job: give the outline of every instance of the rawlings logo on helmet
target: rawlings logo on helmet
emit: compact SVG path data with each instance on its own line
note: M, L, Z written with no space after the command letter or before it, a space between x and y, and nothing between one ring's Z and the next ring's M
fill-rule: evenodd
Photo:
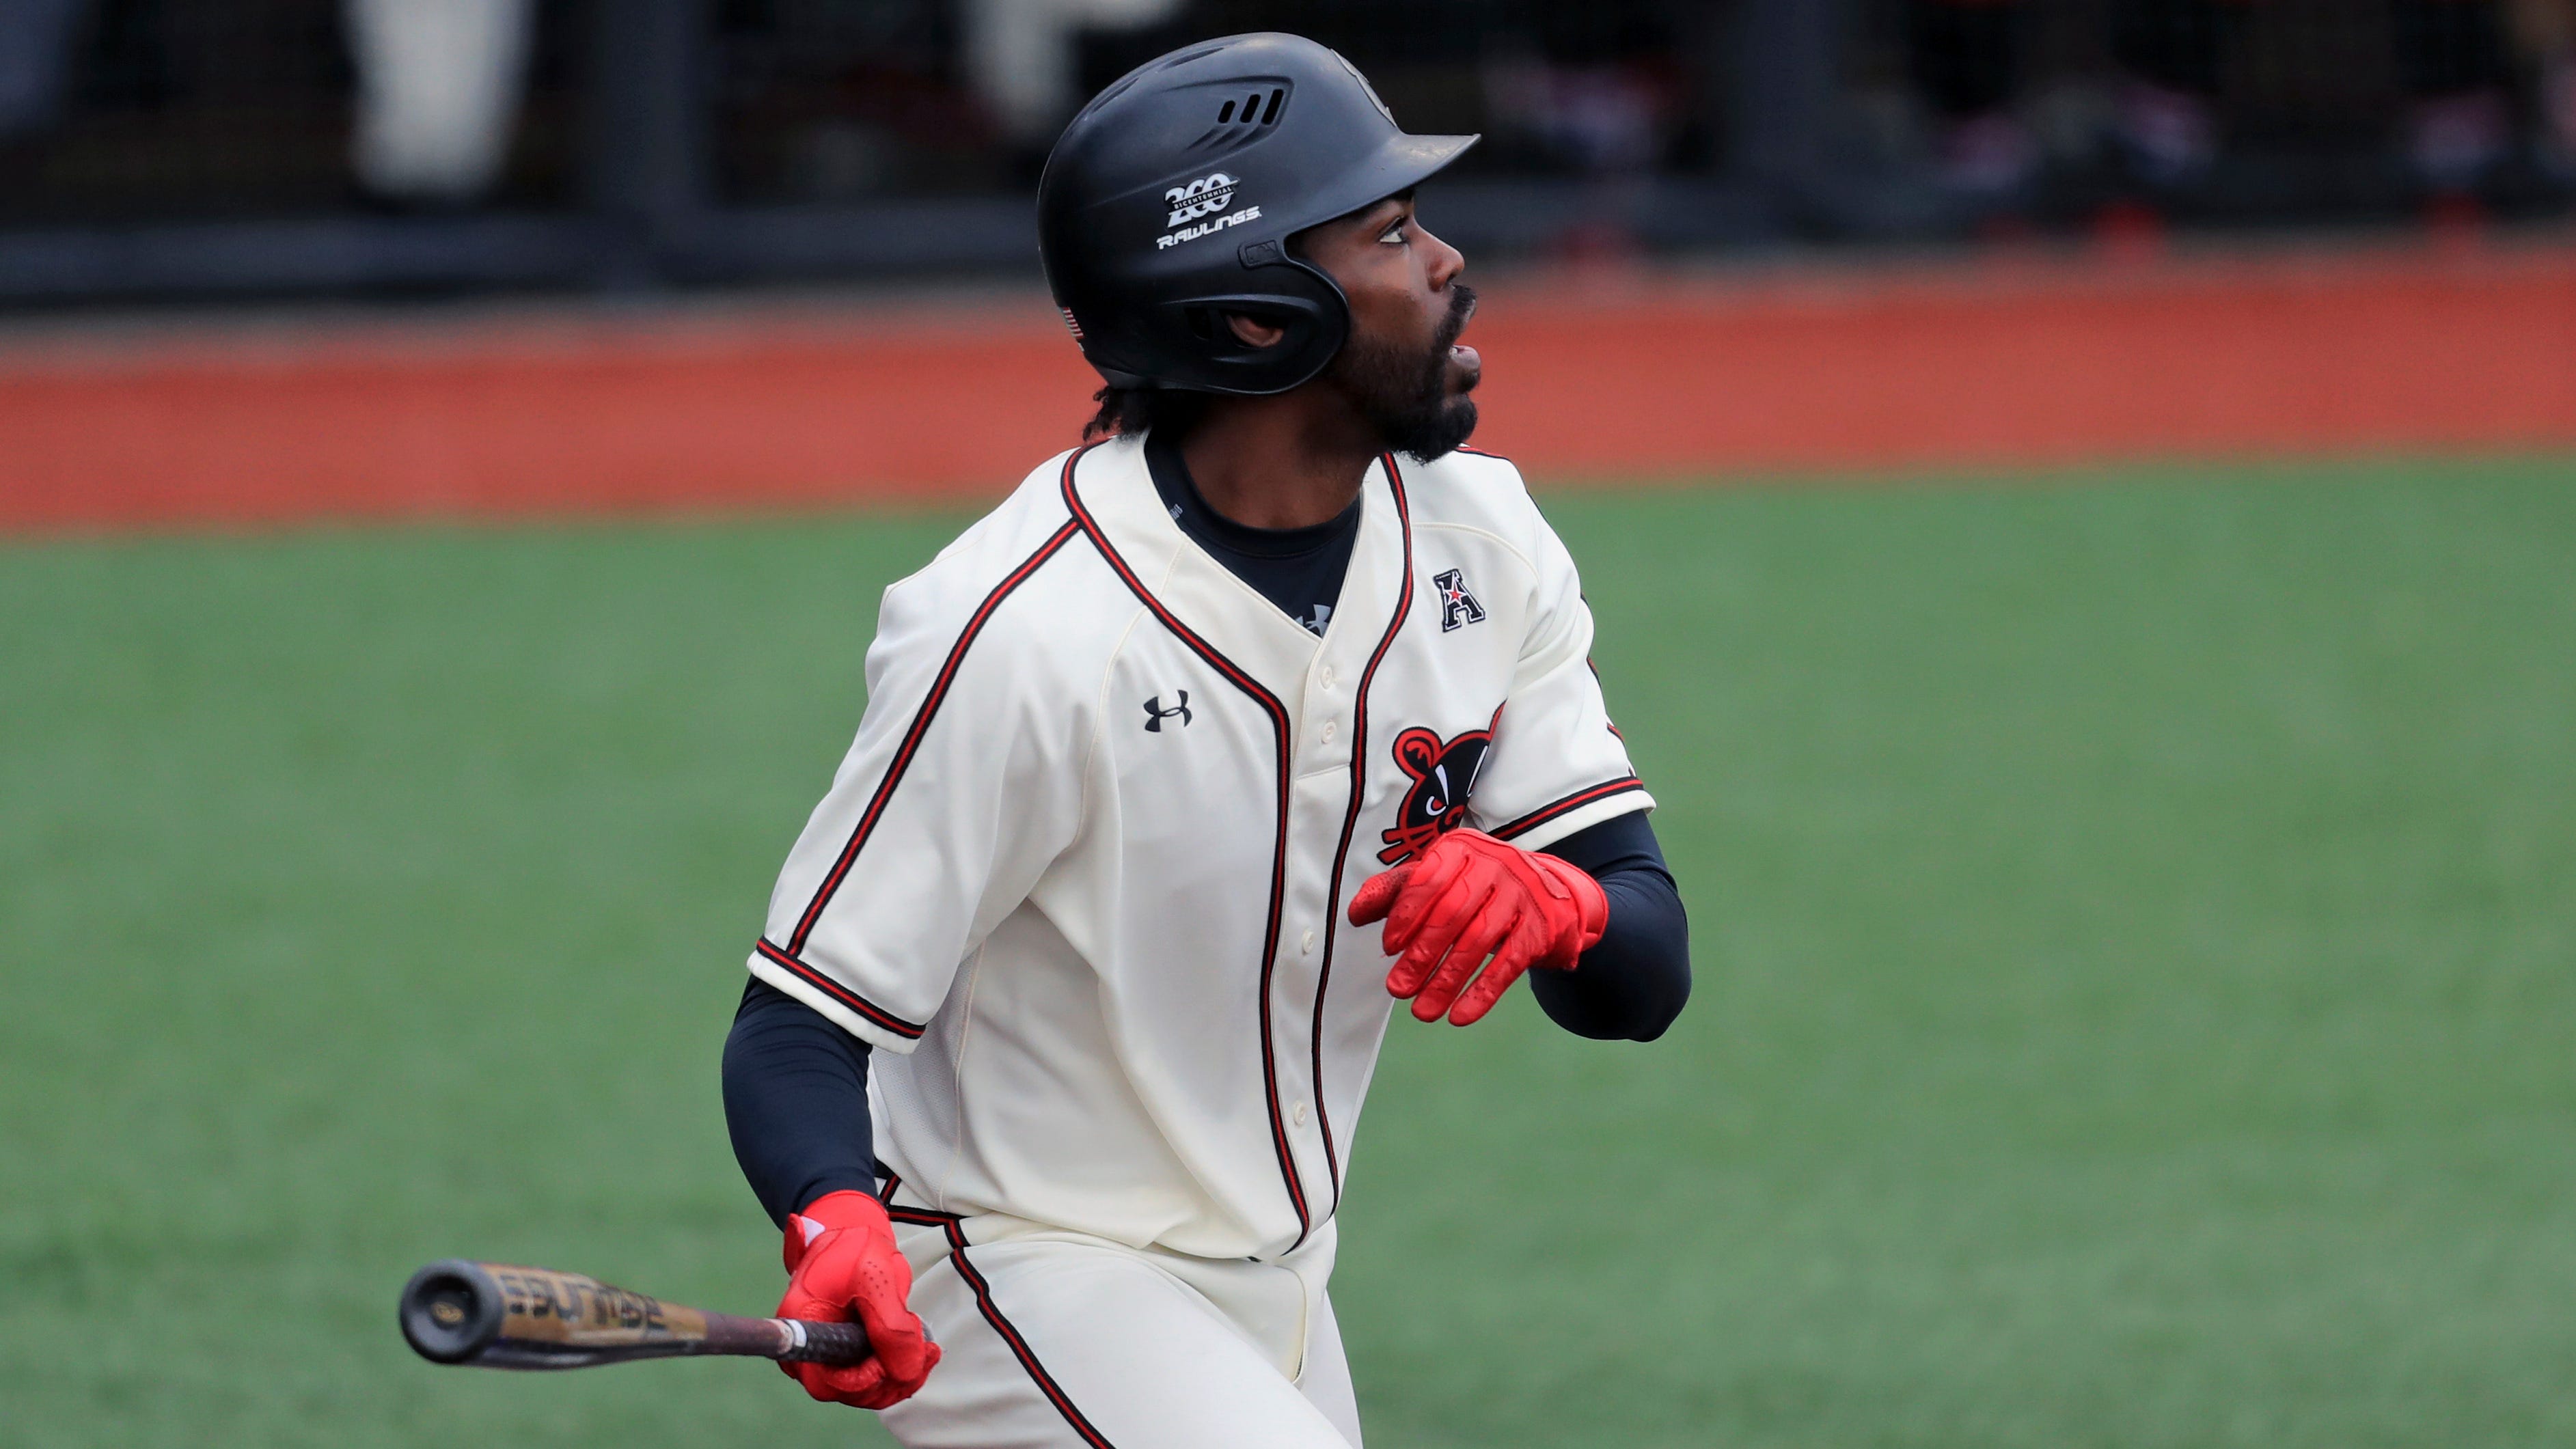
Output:
M1166 226L1173 228L1157 238L1157 249L1166 249L1261 218L1261 210L1258 206L1225 213L1235 198L1239 180L1220 171L1164 192L1171 209ZM1209 220L1196 220L1223 211Z
M1471 730L1444 742L1434 730L1415 726L1402 731L1393 742L1394 759L1412 782L1398 806L1396 825L1380 833L1387 847L1378 853L1381 862L1392 866L1420 853L1443 833L1466 825L1465 808L1492 742L1491 730Z
M1225 210L1231 204L1238 179L1219 171L1179 187L1169 189L1165 194L1167 203L1171 208L1166 227L1177 228L1199 217Z

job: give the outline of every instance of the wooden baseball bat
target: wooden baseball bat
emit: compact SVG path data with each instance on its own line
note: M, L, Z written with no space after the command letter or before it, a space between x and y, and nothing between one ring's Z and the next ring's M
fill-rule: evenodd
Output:
M575 1274L546 1269L454 1259L427 1264L413 1275L400 1296L399 1319L404 1337L418 1354L436 1363L520 1370L568 1369L667 1357L728 1355L841 1365L856 1364L869 1355L864 1329L856 1323L739 1317L671 1304Z

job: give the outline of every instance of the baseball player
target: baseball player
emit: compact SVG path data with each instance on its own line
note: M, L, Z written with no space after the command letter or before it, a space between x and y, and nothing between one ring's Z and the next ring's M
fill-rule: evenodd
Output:
M1422 227L1411 194L1477 138L1407 135L1343 58L1301 38L1265 33L1204 43L1150 62L1096 97L1057 142L1040 186L1041 245L1054 297L1105 386L1086 445L1041 464L1006 502L884 595L857 738L782 869L725 1056L725 1099L738 1157L785 1237L786 1315L862 1322L875 1356L855 1368L790 1367L813 1397L872 1408L907 1446L1347 1446L1362 1436L1327 1284L1364 1093L1396 1000L1421 1021L1478 1022L1524 972L1553 1020L1593 1038L1652 1040L1680 1012L1689 984L1684 914L1587 656L1594 631L1573 563L1505 459L1467 452L1479 358L1457 341L1475 306L1458 253Z

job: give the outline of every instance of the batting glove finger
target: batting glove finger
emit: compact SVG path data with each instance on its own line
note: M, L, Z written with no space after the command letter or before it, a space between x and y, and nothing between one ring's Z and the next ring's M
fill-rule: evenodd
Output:
M855 1303L856 1316L868 1332L871 1354L868 1364L883 1366L885 1385L879 1396L883 1401L863 1406L880 1409L910 1396L920 1388L941 1358L941 1348L931 1340L921 1319L902 1304L901 1297L861 1296ZM909 1288L909 1273L905 1272L905 1287Z
M1470 1026L1487 1014L1527 970L1547 942L1543 933L1529 929L1529 923L1525 918L1505 941L1476 980L1461 993L1447 1017L1456 1026Z
M1458 931L1443 963L1413 1001L1411 1011L1418 1021L1433 1022L1445 1014L1496 946L1512 933L1522 914L1520 899L1508 892L1494 889L1489 885L1475 913Z
M1440 896L1427 901L1420 924L1389 973L1388 990L1397 997L1411 997L1424 990L1460 938L1494 894L1495 882L1483 873L1469 873L1455 880Z
M1403 889L1413 870L1412 864L1408 863L1368 878L1355 893L1348 911L1348 919L1353 926L1362 926L1384 920Z
M1434 926L1443 912L1444 903L1455 890L1459 880L1470 872L1475 863L1473 856L1462 851L1444 850L1437 844L1410 864L1409 874L1388 911L1381 947L1388 956L1413 952L1420 944L1419 933ZM1441 950L1431 949L1430 957L1436 960Z
M800 1383L809 1396L820 1402L835 1403L864 1408L882 1408L886 1404L870 1401L883 1397L886 1375L881 1363L872 1358L857 1365L836 1367L813 1363L782 1363L781 1367Z

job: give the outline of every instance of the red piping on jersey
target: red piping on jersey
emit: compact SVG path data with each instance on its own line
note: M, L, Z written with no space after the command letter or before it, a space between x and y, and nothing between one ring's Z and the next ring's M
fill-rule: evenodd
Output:
M1367 698L1374 675L1409 615L1413 597L1414 572L1408 501L1394 455L1388 452L1383 459L1402 535L1403 581L1400 596L1383 637L1365 667L1355 689L1350 802L1331 870L1324 944L1311 1027L1312 1081L1317 1117L1326 1152L1334 1199L1326 1219L1337 1213L1339 1196L1338 1158L1325 1101L1321 1047L1325 1001L1340 917L1341 883L1350 844L1364 804L1367 769Z
M873 1004L827 975L771 943L764 936L755 943L760 956L793 972L801 979L823 991L835 1001L882 1028L908 1040L917 1040L924 1034L927 1025L908 1022Z
M1005 598L1030 577L1078 531L1070 519L987 595L961 632L909 727L884 777L828 875L818 889L784 948L789 957L800 955L819 918L851 868L913 758L973 642ZM916 1026L908 1034L917 1037L921 1031Z
M1075 467L1084 453L1076 453L1066 464L1062 478L1063 495L1074 518L1111 569L1173 635L1265 710L1273 725L1278 764L1277 833L1260 977L1259 1011L1265 1092L1276 1157L1300 1227L1296 1243L1303 1243L1313 1222L1289 1143L1285 1118L1280 1107L1273 1034L1272 981L1281 929L1293 766L1289 717L1280 701L1183 623L1144 586L1084 506L1075 487Z
M993 1298L988 1281L967 1259L965 1235L959 1222L953 1218L944 1224L951 1248L949 1259L974 1295L981 1314L1005 1342L1028 1375L1083 1443L1095 1449L1114 1449L1109 1440L1083 1416L1060 1385L1047 1372L1021 1334L1000 1311Z
M1642 781L1634 774L1590 787L1562 798L1494 829L1490 833L1500 839L1509 840L1585 805L1623 793L1643 790Z

